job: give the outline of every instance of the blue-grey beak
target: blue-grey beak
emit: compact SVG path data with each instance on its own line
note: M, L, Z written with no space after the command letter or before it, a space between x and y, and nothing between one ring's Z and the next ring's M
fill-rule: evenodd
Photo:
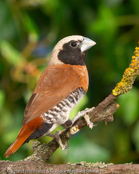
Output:
M97 43L92 40L88 38L84 37L83 36L83 41L82 41L80 46L81 52L83 52L89 49Z

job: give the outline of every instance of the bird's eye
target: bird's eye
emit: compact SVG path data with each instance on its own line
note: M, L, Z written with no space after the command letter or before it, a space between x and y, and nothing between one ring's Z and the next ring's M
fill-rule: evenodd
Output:
M72 43L71 41L71 46L74 47L78 46L77 45L77 44L74 40Z

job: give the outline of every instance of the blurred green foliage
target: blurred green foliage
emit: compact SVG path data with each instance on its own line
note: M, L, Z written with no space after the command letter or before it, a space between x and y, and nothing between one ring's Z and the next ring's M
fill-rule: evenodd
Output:
M74 116L77 111L90 107L95 106L100 102L108 95L120 80L125 69L129 64L135 48L138 44L139 38L139 0L100 0L96 1L86 0L72 0L68 1L62 0L0 0L0 141L0 160L4 159L3 155L6 150L14 141L21 127L21 123L24 113L24 109L41 73L46 66L52 49L59 40L66 36L76 34L85 36L91 38L98 44L88 51L86 62L90 77L90 83L88 92L86 96L73 112ZM49 162L54 163L60 163L85 161L94 162L99 161L119 163L131 162L138 163L139 161L139 78L138 76L132 90L128 93L119 97L117 101L121 106L114 116L114 122L110 123L107 126L103 123L99 123L94 129L85 128L76 135L71 138L67 156L60 148L50 159ZM25 158L32 153L31 148L32 140L29 143L24 145L13 155L8 160L17 160ZM51 139L48 137L44 137L39 140L46 143Z

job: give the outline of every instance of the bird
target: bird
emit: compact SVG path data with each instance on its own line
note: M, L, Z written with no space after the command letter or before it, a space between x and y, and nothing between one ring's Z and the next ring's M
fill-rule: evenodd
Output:
M58 133L52 134L50 133L54 130L60 125L61 125L65 128L69 127L74 123L70 120L69 116L74 107L79 103L86 93L88 89L89 81L87 68L85 63L85 59L86 51L96 44L96 42L86 37L78 35L72 35L64 38L59 41L55 46L50 56L48 64L42 73L34 90L28 102L24 112L24 118L23 116L22 126L17 137L15 141L7 150L4 155L6 158L13 154L19 149L21 145L28 142L33 139L37 139L43 136L50 136L56 138L62 150L66 148L61 142L58 137ZM74 121L76 120L74 116Z

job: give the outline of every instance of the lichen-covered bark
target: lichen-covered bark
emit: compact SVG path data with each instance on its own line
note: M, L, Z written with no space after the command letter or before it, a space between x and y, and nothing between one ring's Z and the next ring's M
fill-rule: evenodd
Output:
M113 121L113 115L119 107L119 106L116 102L112 101L115 99L115 95L114 97L112 93L109 97L108 97L95 108L89 109L89 113L88 111L86 111L86 115L88 115L93 123L96 123L100 121L111 122ZM37 140L33 145L33 149L34 153L30 156L23 160L31 160L42 161L46 162L59 146L56 140L54 138L52 141L47 144L40 144ZM76 132L83 128L83 127L87 126L85 121L83 117L82 119L80 119L71 127L63 132L60 136L63 143L64 144L73 136L72 129L76 129L78 130L74 132Z
M21 173L51 173L49 174L58 173L88 173L92 174L101 173L107 174L116 173L120 174L124 173L128 174L135 173L133 174L139 173L139 165L137 164L122 164L118 165L99 163L87 163L83 162L75 164L58 164L60 165L52 164L47 164L40 161L41 162L29 161L31 162L25 161L20 162L22 161L13 162L8 161L4 162L0 162L0 173L5 174L16 173L20 174Z

